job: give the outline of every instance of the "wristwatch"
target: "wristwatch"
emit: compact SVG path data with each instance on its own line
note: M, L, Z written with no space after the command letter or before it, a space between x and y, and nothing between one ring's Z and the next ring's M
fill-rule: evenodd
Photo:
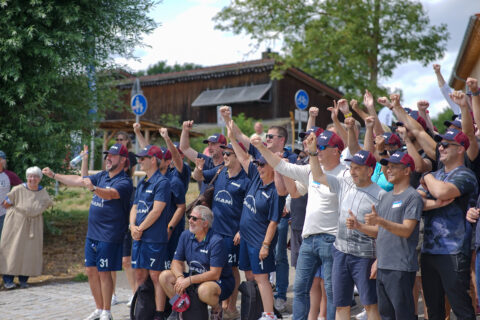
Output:
M97 188L95 187L97 186L93 186L93 189L89 190L92 192L95 192Z
M318 151L312 152L309 151L309 155L312 156L317 156L318 155Z

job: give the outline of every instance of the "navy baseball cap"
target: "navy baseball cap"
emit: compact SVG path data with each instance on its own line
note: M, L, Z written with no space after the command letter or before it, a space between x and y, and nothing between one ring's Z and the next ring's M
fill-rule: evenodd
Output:
M412 118L416 120L424 129L425 130L427 130L427 127L425 119L419 115L418 111L411 111L409 114Z
M309 136L311 133L315 133L316 137L318 137L324 130L321 128L315 126L304 132L299 133L299 137L302 139Z
M134 155L137 157L152 157L154 156L159 159L163 159L163 155L162 151L158 146L152 145L147 145L147 146L143 148L140 152L141 153Z
M323 131L317 138L317 148L330 146L331 147L337 147L341 152L344 148L344 144L341 138L335 133L327 130L328 131Z
M458 117L453 120L449 121L449 120L444 121L444 124L446 127L450 127L452 125L456 127L461 129L462 127L461 119L462 118Z
M220 148L225 149L229 149L234 150L232 144L230 143L227 145L221 145ZM241 142L238 142L238 143L243 150L246 151L245 147L244 146Z
M360 150L351 158L345 159L345 161L350 161L359 165L363 165L368 166L374 168L376 165L376 161L375 157L371 154L371 152L364 150Z
M203 140L203 143L206 144L209 142L218 143L225 145L227 144L227 143L226 139L224 135L219 133L215 133L215 134L209 136L207 139Z
M403 146L402 145L399 136L394 133L388 132L384 132L381 136L385 139L385 143L389 145L396 145L399 147Z
M444 135L437 135L434 137L435 141L440 142L443 140L451 141L455 141L459 143L461 145L467 150L469 146L469 141L467 136L461 131L454 129L448 129Z
M124 145L120 143L117 143L110 147L111 148L107 151L102 152L105 154L118 155L126 157L128 157L128 150Z
M254 160L253 163L258 165L259 164L267 164L267 162L263 156L262 156L259 158Z
M380 162L383 165L388 165L389 161L391 163L399 163L411 168L412 173L415 169L415 166L413 158L405 152L397 151L395 153L388 158L381 159Z
M6 155L4 151L0 150L0 158L6 159Z

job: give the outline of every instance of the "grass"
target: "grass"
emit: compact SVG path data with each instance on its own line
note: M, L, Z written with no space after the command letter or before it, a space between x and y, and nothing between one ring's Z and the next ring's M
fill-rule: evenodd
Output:
M78 273L72 280L76 282L84 282L88 281L88 277L83 273Z

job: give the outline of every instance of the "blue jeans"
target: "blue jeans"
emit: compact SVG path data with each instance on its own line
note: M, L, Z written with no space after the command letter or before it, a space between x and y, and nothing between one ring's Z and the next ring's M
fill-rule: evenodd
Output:
M317 234L304 238L300 248L295 277L294 288L293 311L293 319L298 320L307 320L310 306L310 291L316 270L321 266L323 267L324 280L327 297L327 320L335 320L335 306L333 305L332 274L333 257L332 254L333 244L335 240L335 236L328 234Z
M14 276L12 275L3 275L3 279L4 283L13 283L14 279ZM27 283L29 276L23 276L19 275L18 278L20 283Z
M289 283L289 267L287 253L287 245L288 229L289 225L288 222L289 218L282 218L277 226L278 238L275 250L276 277L276 287L277 293L275 296L275 298L287 299L286 295Z

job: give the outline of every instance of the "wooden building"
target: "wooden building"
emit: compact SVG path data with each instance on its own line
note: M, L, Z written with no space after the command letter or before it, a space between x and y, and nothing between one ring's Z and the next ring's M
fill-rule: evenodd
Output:
M342 93L319 80L296 68L290 68L285 71L282 80L271 80L270 74L274 67L276 61L272 59L262 59L225 65L221 65L185 71L139 77L142 91L148 102L148 109L142 120L157 122L162 114L180 115L182 121L193 120L197 123L217 123L217 105L230 105L233 109L233 115L244 113L247 117L260 118L265 120L289 117L289 112L295 110L294 96L297 90L304 89L309 95L310 100L309 105L319 106L320 110L317 125L325 125L330 123L330 112L325 109L332 104L332 100L341 98ZM129 78L122 81L117 87L125 92L124 99L126 104L130 106L130 94L135 78ZM133 113L129 111L107 113L106 121L135 119Z

